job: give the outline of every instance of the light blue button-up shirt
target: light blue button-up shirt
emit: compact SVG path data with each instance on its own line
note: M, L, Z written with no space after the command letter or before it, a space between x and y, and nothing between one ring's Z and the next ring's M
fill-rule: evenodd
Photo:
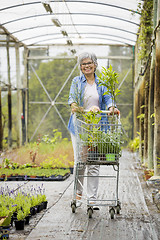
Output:
M85 85L86 87L87 81L84 74L82 76L78 76L73 79L72 82L69 95L68 104L70 105L75 102L76 103L80 106L83 107L84 103L83 101L84 97ZM112 100L111 95L107 94L108 95L104 94L107 90L108 89L104 86L99 86L97 75L95 73L95 82L97 86L97 90L99 97L99 104L100 110L106 110L106 105L108 109L112 106L114 105ZM75 131L73 121L73 115L72 113L68 124L68 128L71 133L75 134Z

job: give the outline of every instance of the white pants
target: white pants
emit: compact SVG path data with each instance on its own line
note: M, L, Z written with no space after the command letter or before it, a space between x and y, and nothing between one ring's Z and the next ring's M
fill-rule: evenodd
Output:
M100 166L98 165L88 165L87 168L87 196L89 201L93 201L97 199L97 195L99 179L98 177L93 177L94 176L98 176L99 174L99 170ZM74 155L74 175L75 173L77 160L76 147L76 136L71 133L71 138L73 147ZM82 194L83 190L83 185L84 177L80 177L78 178L77 189L77 194ZM85 169L84 167L83 169L82 169L78 171L78 175L84 175ZM91 176L93 176L92 177L88 177Z

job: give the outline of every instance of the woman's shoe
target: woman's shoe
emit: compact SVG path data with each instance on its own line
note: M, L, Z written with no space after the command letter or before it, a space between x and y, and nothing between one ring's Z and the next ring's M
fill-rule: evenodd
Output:
M89 205L90 203L92 208L93 206L93 210L99 210L99 206L97 206L96 207L95 202L89 202Z
M76 206L77 208L81 206L82 204L81 200L80 202L82 195L81 194L77 194L76 197Z
M78 201L77 200L76 205L77 208L81 206L82 204L82 202Z
M97 206L93 206L93 210L99 210L99 207Z

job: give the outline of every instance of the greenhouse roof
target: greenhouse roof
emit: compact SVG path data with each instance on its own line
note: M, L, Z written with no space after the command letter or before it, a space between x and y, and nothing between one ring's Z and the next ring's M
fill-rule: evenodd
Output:
M47 0L40 1L36 0L1 0L0 9L0 43L6 41L6 33L10 34L10 40L19 41L27 46L59 45L85 45L90 44L103 45L115 45L134 46L137 39L137 35L140 19L140 15L137 10L138 6L138 0L81 0Z

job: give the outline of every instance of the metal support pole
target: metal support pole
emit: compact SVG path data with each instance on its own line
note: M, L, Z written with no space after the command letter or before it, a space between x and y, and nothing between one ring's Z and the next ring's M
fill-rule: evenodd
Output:
M21 120L22 106L22 94L20 88L21 90L22 86L20 74L20 69L19 52L19 44L17 43L15 44L16 56L16 72L17 88L17 144L18 146L22 146L22 124Z
M26 142L26 110L25 112L26 106L26 91L24 90L22 90L22 111L21 115L22 127L22 144L24 145Z
M160 24L156 32L156 46L155 71L155 79L154 104L155 121L154 130L154 172L155 176L160 176ZM157 24L159 24L160 22L160 0L158 0L157 3Z
M10 149L12 146L12 106L11 91L11 84L10 69L10 63L9 48L9 41L10 39L8 35L7 36L7 42L6 46L7 54L7 58L8 74L8 148Z
M144 142L143 144L144 140L144 123L143 119L139 119L140 123L140 143L139 152L141 159L142 164L144 161ZM144 103L144 82L143 80L139 90L140 96L140 100L139 98L140 103L140 115L144 114L144 108L141 108L142 105L143 107Z
M135 61L135 47L133 46L132 50L133 54L132 67L132 99L133 103L132 112L132 135L131 137L133 140L134 136L134 79L135 73L134 75Z
M153 168L153 155L154 137L154 117L152 117L152 115L154 112L154 90L155 72L155 46L154 44L153 49L151 61L150 76L149 91L149 95L148 112L148 168L151 169ZM157 22L157 0L154 0L153 5L153 28L155 29Z
M2 119L2 110L1 97L1 85L0 88L0 151L4 150L3 149L3 132Z
M137 137L137 132L141 131L140 130L140 128L139 119L136 117L140 115L140 107L139 109L140 103L140 91L137 85L138 85L136 81L134 81L133 86L134 90L133 97L134 95L133 100L134 100L133 103L133 110L134 114L133 115L134 129L133 134L134 138ZM138 68L138 63L137 58L136 56L134 63L134 79L137 79L137 73L136 69ZM133 55L137 56L138 52L138 47L136 44L134 51L135 54Z
M25 67L23 83L22 103L23 107L22 114L22 143L23 145L28 142L28 62L27 57L28 59L29 50L26 48L24 48L24 67Z

